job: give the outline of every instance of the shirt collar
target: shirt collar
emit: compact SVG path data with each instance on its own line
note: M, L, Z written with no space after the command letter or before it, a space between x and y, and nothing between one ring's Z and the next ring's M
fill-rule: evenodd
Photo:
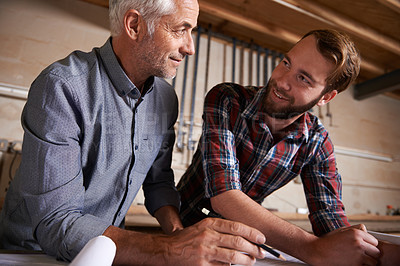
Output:
M309 131L312 123L311 122L310 113L306 112L297 119L293 124L293 128L289 133L287 137L287 138L292 139L300 139L304 137L305 141L308 142L309 136Z
M136 87L128 77L119 63L113 50L111 40L113 39L110 37L104 45L100 49L100 55L110 79L116 90L121 97L127 96L131 97L138 100L141 96L140 90ZM150 77L145 83L144 89L145 93L149 93L152 89L154 85L154 77Z

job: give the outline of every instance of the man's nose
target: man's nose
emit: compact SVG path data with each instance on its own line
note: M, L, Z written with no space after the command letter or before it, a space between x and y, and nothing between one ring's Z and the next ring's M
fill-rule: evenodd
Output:
M285 72L277 78L275 79L278 87L283 90L290 90L291 88L291 77L289 72Z
M185 41L181 49L181 52L186 55L193 55L195 53L195 49L193 39L191 33L188 33L187 36L188 36Z

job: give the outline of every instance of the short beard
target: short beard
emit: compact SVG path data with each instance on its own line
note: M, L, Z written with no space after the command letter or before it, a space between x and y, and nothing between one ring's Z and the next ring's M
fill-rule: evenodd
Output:
M148 67L152 70L151 71L150 75L166 79L171 79L175 77L177 69L172 73L171 72L167 65L168 63L159 55L159 51L154 48L156 47L153 34L148 33L144 38L143 42L145 47L143 52L143 56L142 58L143 62L144 62L150 66Z
M263 102L263 111L269 116L273 118L283 120L287 120L299 116L313 108L319 101L323 95L318 96L318 97L307 104L299 106L296 106L292 104L284 108L279 108L275 107L274 103L269 101L269 96L272 92L272 88L276 86L276 81L271 78L266 86L266 89ZM290 103L294 102L294 99L290 99Z

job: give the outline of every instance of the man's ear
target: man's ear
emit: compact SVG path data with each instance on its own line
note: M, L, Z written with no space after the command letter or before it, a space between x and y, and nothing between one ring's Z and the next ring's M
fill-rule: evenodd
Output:
M129 37L133 40L137 40L142 30L142 24L143 20L141 15L136 9L132 9L127 11L124 17L124 27L125 31Z
M322 106L326 104L332 100L338 93L338 91L336 90L332 90L332 91L327 93L323 95L319 102L318 101L317 106Z

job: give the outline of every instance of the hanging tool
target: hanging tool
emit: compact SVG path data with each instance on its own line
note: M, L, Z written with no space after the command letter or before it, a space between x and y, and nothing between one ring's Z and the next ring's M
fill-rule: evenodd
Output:
M197 33L196 45L195 62L193 79L192 92L191 106L190 119L189 131L188 140L188 150L193 151L194 149L194 145L196 141L193 140L194 117L196 93L196 89L197 77L199 60L200 46L200 40L202 27L198 26Z

